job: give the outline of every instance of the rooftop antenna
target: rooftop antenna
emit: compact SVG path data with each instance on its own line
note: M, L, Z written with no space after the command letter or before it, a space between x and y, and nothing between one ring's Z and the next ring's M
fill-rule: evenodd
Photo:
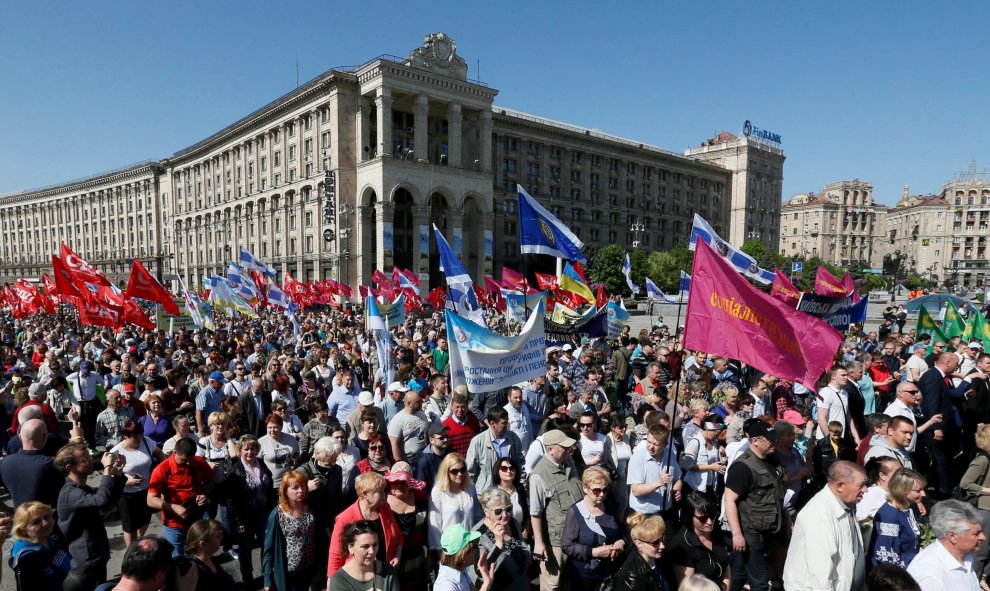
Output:
M299 65L297 60L295 64L296 74L296 87L298 90L299 84Z
M480 81L482 80L481 76L480 65L480 58L476 58L477 68L476 66L477 73L476 71L477 80Z

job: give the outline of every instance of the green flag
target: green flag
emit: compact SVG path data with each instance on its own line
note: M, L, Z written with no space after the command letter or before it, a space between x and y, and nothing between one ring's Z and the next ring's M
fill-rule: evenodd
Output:
M948 341L940 329L938 325L930 315L924 305L920 306L916 330L918 339L921 335L926 333L931 335L933 344L937 340L947 343Z
M951 338L956 336L960 336L966 331L966 323L963 319L958 309L952 300L947 300L947 305L944 318L941 327L942 331L946 337Z
M986 320L982 313L978 309L970 314L970 321L967 323L965 331L962 335L964 347L966 343L976 341L982 343L986 352L989 341L986 326Z

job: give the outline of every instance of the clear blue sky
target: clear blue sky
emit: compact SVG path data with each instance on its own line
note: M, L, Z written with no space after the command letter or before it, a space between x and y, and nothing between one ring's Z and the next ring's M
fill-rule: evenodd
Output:
M786 155L784 195L819 190L824 183L856 177L874 182L876 200L893 205L907 183L914 194L935 192L973 159L990 166L986 22L990 21L990 3L847 2L473 2L344 2L176 1L164 2L3 0L0 7L0 193L28 189L95 174L146 159L165 157L207 136L295 87L297 61L300 82L333 67L363 63L382 53L405 56L430 32L444 31L454 38L473 78L479 78L501 91L495 104L647 142L679 152L724 129L738 134L745 119L781 134Z

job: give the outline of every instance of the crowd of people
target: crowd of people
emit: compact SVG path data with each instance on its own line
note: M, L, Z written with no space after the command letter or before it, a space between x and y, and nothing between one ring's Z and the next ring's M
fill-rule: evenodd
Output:
M217 320L216 331L106 330L47 315L3 322L0 333L3 356L0 420L4 425L0 481L10 498L0 522L0 538L14 538L9 560L19 590L234 589L364 591L552 591L785 590L986 589L990 516L990 358L979 341L941 340L906 330L895 312L883 335L852 329L815 391L729 359L683 349L680 328L659 322L635 335L627 329L615 340L583 337L547 347L547 374L499 391L473 392L450 383L450 353L442 313L414 314L392 331L388 361L380 358L359 310L307 310L297 336L284 316L265 311L256 319ZM112 551L106 523L118 519L125 549L120 574L106 572ZM148 536L151 519L161 520L162 536ZM236 561L239 577L223 567Z

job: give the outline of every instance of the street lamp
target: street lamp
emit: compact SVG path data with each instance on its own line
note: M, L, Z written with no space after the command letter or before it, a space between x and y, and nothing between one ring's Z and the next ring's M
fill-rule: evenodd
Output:
M645 224L641 222L636 222L630 225L630 229L634 234L633 248L638 248L641 242L638 238L638 234L645 231Z

